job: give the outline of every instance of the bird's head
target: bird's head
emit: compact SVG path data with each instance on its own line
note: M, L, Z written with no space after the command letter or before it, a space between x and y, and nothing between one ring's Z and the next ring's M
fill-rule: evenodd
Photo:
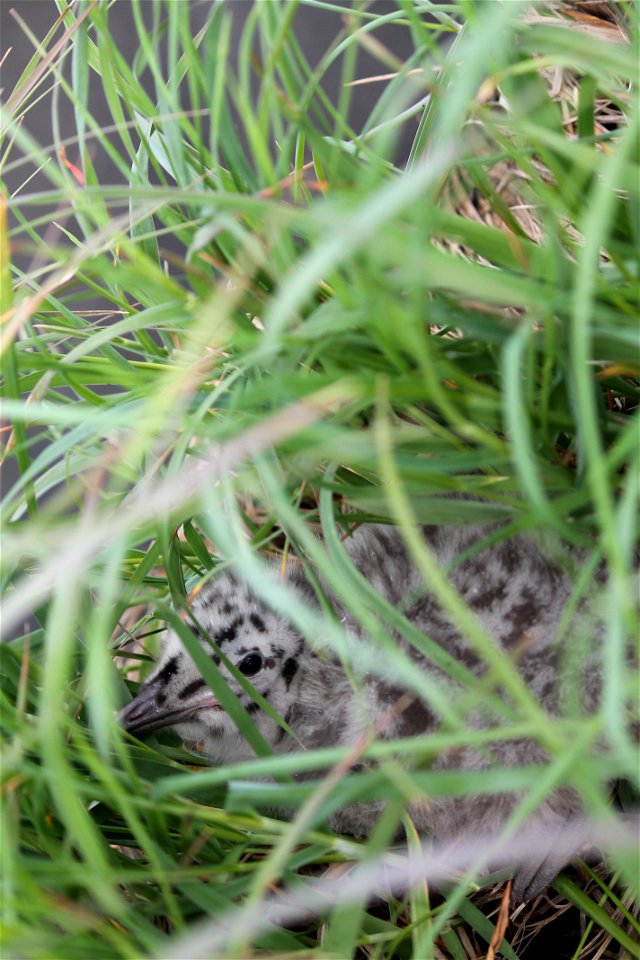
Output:
M275 750L286 749L284 729L264 711L240 685L215 652L206 637L213 639L225 656L278 713L288 722L294 711L307 660L314 657L311 650L289 622L258 600L248 587L224 572L201 590L191 607L193 616L190 625L231 689L252 717L259 731ZM253 753L229 716L224 712L175 632L168 630L162 655L154 671L141 687L136 697L119 712L119 723L138 738L165 727L173 727L184 741L201 743L205 753L217 762L234 761L251 757Z

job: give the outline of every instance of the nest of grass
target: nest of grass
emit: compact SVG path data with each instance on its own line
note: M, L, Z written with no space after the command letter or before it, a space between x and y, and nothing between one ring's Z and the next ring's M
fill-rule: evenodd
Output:
M502 153L500 138L509 135L508 121L511 105L499 79L488 78L479 91L477 115L466 123L467 155L474 158L487 157L479 176L476 166L458 165L446 181L442 198L445 205L467 219L495 227L537 243L545 239L541 214L531 202L528 185L534 175L544 182L553 182L553 174L538 156L528 157L526 166L517 164L512 158L491 160ZM571 2L550 1L527 11L523 18L525 23L551 25L561 30L576 30L615 44L629 44L625 13L618 4L604 0L575 0ZM546 85L549 100L558 106L563 130L568 140L577 140L581 78L576 71L559 66L541 67L539 74ZM629 93L621 81L619 102L614 102L606 96L595 93L593 105L593 133L595 149L607 151L607 143L626 122L623 106ZM444 240L443 246L466 257L479 259L473 252ZM568 222L565 226L569 240L577 241L581 238L574 224Z
M508 135L509 100L499 82L490 77L477 93L478 114L467 122L464 132L468 143L467 157L487 157L479 176L477 165L459 164L446 179L441 199L444 205L464 218L496 228L538 244L545 241L543 216L530 199L529 185L533 175L543 182L553 183L553 174L539 156L527 156L526 168L511 158L491 160L503 153L500 138ZM610 960L623 956L618 943L603 929L592 930L585 914L564 895L551 890L506 916L507 927L501 927L519 956L533 960L539 957ZM626 11L621 4L604 0L573 0L569 2L549 1L527 11L522 19L528 24L543 24L582 32L614 44L629 44ZM539 74L546 86L548 99L559 109L563 131L569 141L578 139L581 74L566 67L541 67ZM593 142L595 150L608 151L608 144L626 124L625 109L629 92L621 81L617 103L596 91L593 100ZM505 885L500 885L480 891L472 900L481 912L500 928L499 915L505 913ZM576 866L569 871L577 887L598 902L602 892L597 880L608 875L603 861L590 870ZM496 944L487 949L471 925L465 924L455 930L469 958L500 956ZM442 247L463 257L492 265L470 248L443 237ZM618 923L625 924L624 909L633 910L633 904L625 903L622 910L612 910L610 900L603 898L604 907ZM608 389L608 405L630 413L626 397L615 396ZM564 226L569 243L580 243L580 234L574 223L567 221ZM511 316L520 312L506 307L502 312ZM578 954L575 949L576 939L582 943ZM441 958L449 956L444 943Z

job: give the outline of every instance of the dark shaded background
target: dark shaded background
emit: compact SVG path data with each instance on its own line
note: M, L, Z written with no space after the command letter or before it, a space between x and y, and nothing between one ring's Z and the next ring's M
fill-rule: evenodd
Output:
M25 32L23 24L41 41L59 17L55 0L0 0L0 54L5 58L0 73L3 101L9 96L34 52L34 45ZM315 66L344 26L343 16L333 12L300 5L293 20L293 28L301 47L311 66ZM139 47L130 0L118 0L109 11L110 29L123 57L130 63ZM28 110L24 125L42 146L53 144L52 97L46 96ZM354 87L349 119L355 130L360 130L385 86L382 82ZM414 50L410 29L390 24L375 31L375 37L402 61ZM233 16L231 63L236 64L238 42L246 17L254 2L270 2L270 0L226 0L225 7ZM215 0L171 0L184 8L184 15L189 17L194 35L205 23ZM99 149L92 158L100 184L116 184L122 182L120 174L103 151ZM114 122L94 76L90 104L92 114L102 127ZM73 111L62 91L58 99L59 111L58 119L61 139L75 134ZM388 72L387 68L361 47L358 52L357 77L364 77ZM335 104L339 93L341 61L337 60L323 78L323 89ZM10 194L16 189L30 171L28 162L23 170L9 171L5 181ZM381 14L397 9L397 4L388 0L374 0L367 8ZM37 175L26 188L31 192L50 187L45 175ZM406 154L416 126L410 125L399 148L401 154ZM142 5L143 15L150 23L157 0L145 0ZM77 158L77 151L70 147L67 158L73 163ZM70 78L70 56L65 62L65 77ZM345 17L354 6L352 2L344 2ZM153 98L153 85L149 78L147 90ZM54 39L62 34L61 27ZM52 84L48 79L45 89Z
M33 39L43 42L60 15L54 0L0 0L0 75L1 99L5 103L16 86L35 51ZM63 140L77 134L73 109L62 88L57 98L51 95L52 78L48 77L29 102L35 101L24 117L24 127L49 155L51 164L57 164L52 112L56 111L59 137ZM343 2L344 14L300 5L293 20L293 27L300 45L311 66L315 67L345 25L345 18L354 7L354 2ZM30 216L45 215L49 222L40 228L40 245L36 249L21 229L12 244L12 262L17 269L28 275L46 256L48 242L60 243L60 229L51 222L57 220L74 233L82 234L68 212L58 214L49 206L30 205ZM130 0L118 0L109 10L110 30L124 59L131 63L140 45ZM31 158L23 155L18 166L5 172L4 182L10 197L16 190L33 195L52 188L46 172L35 173ZM361 130L384 87L385 83L374 83L353 88L349 119L353 130ZM411 32L406 27L389 24L375 31L375 38L403 62L414 50ZM88 138L88 143L98 182L103 185L122 185L123 176L94 138ZM239 40L248 14L254 4L271 0L225 0L225 9L231 12L233 21L231 64L236 73ZM101 127L114 123L98 77L91 73L89 108ZM192 35L202 28L210 15L212 5L221 0L170 0L181 5L192 26ZM356 76L365 77L388 72L388 68L361 47L358 52ZM338 100L341 78L340 57L323 78L323 89L334 103ZM9 491L17 479L17 464L9 457L1 474L2 491ZM412 120L401 133L398 148L400 158L407 155L418 122ZM393 0L373 0L367 8L381 14L398 9ZM143 0L141 11L146 23L151 24L160 0ZM88 296L81 301L82 309L100 311L108 307L101 299ZM31 456L36 456L47 442L31 434ZM147 70L141 79L152 100L156 98L153 82ZM67 147L67 158L72 163L79 163L79 151L74 143ZM178 243L173 244L171 237L163 237L163 246L172 252L183 253ZM65 78L71 83L71 56L66 56L63 68ZM60 24L47 48L63 35L64 29ZM9 156L10 164L21 156L14 144ZM108 393L108 386L96 385L97 392ZM10 228L18 225L10 212Z

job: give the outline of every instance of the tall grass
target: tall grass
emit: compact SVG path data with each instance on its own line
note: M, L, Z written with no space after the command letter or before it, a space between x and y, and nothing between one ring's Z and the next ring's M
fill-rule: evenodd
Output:
M309 873L340 877L345 860L370 865L387 851L407 795L524 790L521 816L561 783L576 787L593 818L606 818L610 780L638 776L625 713L639 681L625 653L637 630L632 564L638 509L638 187L637 6L612 2L628 33L572 29L573 20L512 3L399 1L395 9L319 2L212 3L196 32L191 21L204 7L182 2L56 3L59 18L46 36L33 36L34 54L3 108L3 174L1 302L7 487L2 505L5 644L2 652L4 937L6 956L32 958L295 955L326 957L473 956L501 943L496 923L502 887L453 875L443 897L419 882L372 906L365 886L265 927L272 891L299 887L311 905ZM400 671L403 663L386 630L412 628L358 580L343 551L334 521L345 514L393 521L411 541L414 524L505 520L504 532L543 530L586 552L574 599L577 604L601 560L611 571L601 599L606 622L603 706L587 723L576 704L551 719L523 693L509 663L495 664L516 705L489 733L491 737L534 736L550 750L549 767L442 776L427 765L442 747L466 744L471 735L453 709L442 731L402 745L407 767L397 765L399 745L371 742L364 754L377 762L369 772L347 775L344 749L326 751L327 783L295 786L290 775L319 761L305 754L213 769L167 734L143 746L123 737L112 717L150 667L162 627L221 563L233 563L264 592L264 557L299 552L331 582ZM607 871L566 872L555 884L556 897L513 919L501 955L534 957L544 925L565 922L568 956L638 956L629 896L638 895L635 850L615 847ZM329 804L375 793L389 799L388 813L368 844L334 836L322 823ZM311 67L296 38L296 23L309 10L336 23L336 40ZM352 119L363 50L379 62L380 96L363 127ZM345 649L340 627L294 606L284 587L272 595L309 635ZM455 616L466 623L465 607L416 541L417 558ZM130 16L138 47L134 58L123 58L111 32L117 18ZM54 142L42 142L29 114L40 97L50 103ZM382 26L410 37L415 52L401 63L380 38ZM283 823L263 811L276 795L299 810L294 823ZM328 69L340 70L340 96L332 104L321 85ZM108 103L112 123L99 126L92 111L96 96ZM60 113L71 106L74 136L62 139ZM434 494L472 492L474 500L452 502ZM594 122L606 102L616 122ZM489 214L470 218L469 198ZM115 173L101 183L104 155ZM487 693L471 684L468 703ZM516 182L519 204L504 198Z

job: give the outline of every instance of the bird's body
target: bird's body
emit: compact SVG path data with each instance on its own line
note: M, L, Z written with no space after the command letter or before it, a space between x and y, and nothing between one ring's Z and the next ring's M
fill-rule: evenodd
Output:
M313 648L282 614L273 611L236 577L224 572L200 591L192 605L193 628L269 745L278 753L352 743L375 725L380 737L392 739L436 732L443 721L433 704L384 671L358 670L357 648L366 640L359 622L329 590L327 594L353 645L351 678L332 651ZM487 527L423 527L424 539L443 568L451 567L449 580L505 657L510 657L538 704L551 714L559 713L561 701L556 631L572 589L571 577L529 538L521 535L494 545L455 565L454 560L488 532ZM213 763L227 763L253 757L254 753L210 691L176 634L169 630L162 658L138 695L121 713L121 723L140 737L160 727L172 725L186 742L197 741ZM353 564L383 598L404 612L406 619L470 673L482 677L488 668L427 589L397 529L378 525L363 525L344 544ZM415 802L408 809L419 831L437 837L449 837L475 829L481 835L496 835L521 796L513 794L441 797ZM439 754L430 768L473 770L544 763L549 757L536 741L503 739L480 751L467 746ZM581 810L577 796L569 789L557 789L537 808L536 821L547 838ZM554 860L552 849L541 849L539 859L522 866L516 878L514 897L524 899L544 887L564 864ZM463 694L463 686L402 636L391 631L392 640L404 650L415 670L437 681L453 705ZM361 837L370 834L382 806L376 802L361 802L338 810L329 821L335 830ZM209 636L297 735L293 739L234 679L208 643ZM584 709L589 712L597 702L600 670L589 654L580 666ZM295 567L289 575L291 588L309 605L320 607L314 589ZM463 719L469 728L490 727L496 715L483 710L476 700ZM599 634L599 626L591 620L589 629L592 642ZM590 619L582 610L582 628Z

